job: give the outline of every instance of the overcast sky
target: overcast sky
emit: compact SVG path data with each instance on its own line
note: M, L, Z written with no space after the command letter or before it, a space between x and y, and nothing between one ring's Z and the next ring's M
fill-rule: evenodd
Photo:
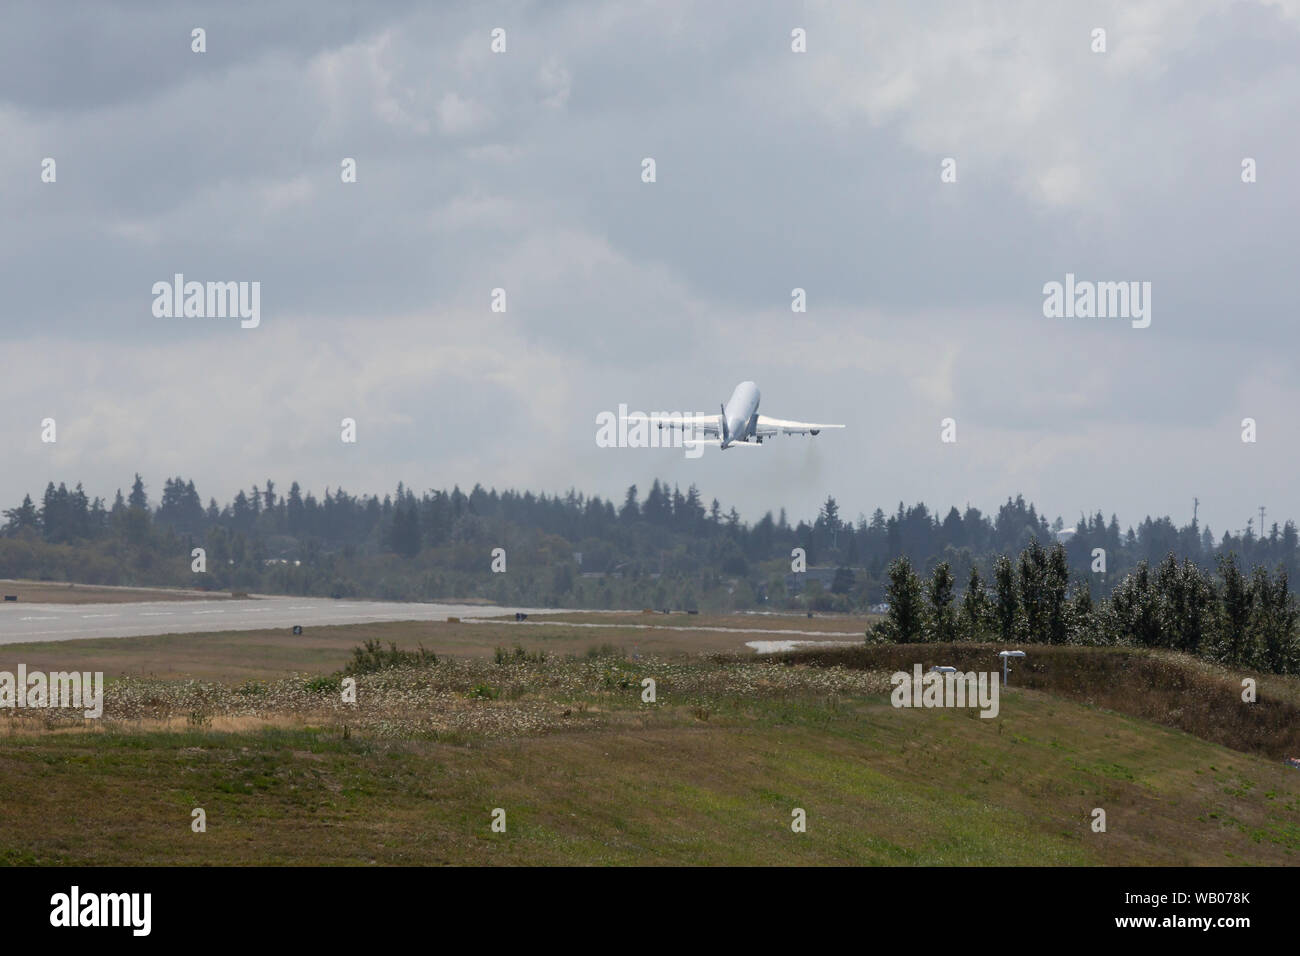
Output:
M62 480L108 498L139 469L155 497L167 475L192 477L205 501L266 480L364 492L474 485L621 495L657 476L736 505L747 520L785 505L797 519L833 493L847 518L901 501L990 508L1019 492L1071 525L1082 511L1117 512L1125 527L1149 513L1190 520L1194 495L1214 533L1241 528L1263 503L1271 520L1300 516L1297 255L1300 224L1300 0L1077 3L650 3L281 4L15 4L0 35L0 456L0 507ZM757 381L769 416L846 423L846 430L688 460L681 450L597 448L595 416L608 409L714 411L741 379ZM1151 326L1139 329L1123 318L1045 318L1043 285L1069 274L1088 280L1151 282ZM152 286L178 272L188 280L261 282L261 320L154 317ZM357 443L340 442L342 418L357 420ZM1242 418L1258 421L1258 442L1241 442ZM356 158L357 183L340 181L343 158ZM793 288L806 289L808 312L791 312ZM40 441L45 417L57 420L57 443ZM940 442L945 417L957 421L957 443ZM489 310L495 287L506 289L507 312ZM206 29L206 53L191 52L193 28ZM806 30L807 53L791 51L793 29ZM1258 182L1242 183L1244 158L1255 159ZM655 159L657 182L642 182L643 158ZM56 160L56 182L41 182L44 158ZM506 52L491 52L493 28L505 30ZM1106 53L1093 52L1093 29L1105 28ZM950 156L958 181L940 181Z

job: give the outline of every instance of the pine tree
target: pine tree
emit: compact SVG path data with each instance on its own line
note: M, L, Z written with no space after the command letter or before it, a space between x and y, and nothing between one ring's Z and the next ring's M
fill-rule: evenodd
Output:
M1082 645L1092 645L1101 642L1097 631L1094 606L1088 582L1077 582L1070 596L1069 610L1070 614L1070 642Z
M39 517L31 496L27 494L18 508L6 510L3 514L8 521L4 532L12 534L26 530L34 532L39 529Z
M948 562L942 562L935 567L928 587L929 611L929 637L931 641L941 643L951 643L956 638L956 619L953 606L954 596L954 581Z
M1020 604L1016 588L1015 571L1011 560L1005 555L1001 555L996 559L994 572L995 590L995 614L998 636L1003 642L1010 643L1016 639L1017 622L1020 614Z
M1220 557L1218 564L1221 581L1220 600L1220 612L1217 633L1217 649L1219 657L1226 663L1235 664L1244 663L1248 655L1250 634L1249 626L1252 613L1254 596L1248 582L1238 567L1235 554L1230 553Z
M625 495L625 500L620 513L620 519L626 522L633 521L639 517L640 511L637 500L638 493L636 484L629 486Z
M140 475L136 472L134 479L131 492L128 499L128 508L144 511L148 509L148 502L144 484Z
M1044 566L1042 597L1044 604L1044 637L1048 644L1061 645L1068 643L1070 635L1070 619L1068 607L1069 566L1063 545L1058 543L1053 546Z
M1277 674L1291 674L1300 671L1300 649L1297 645L1296 624L1300 615L1284 568L1280 568L1273 578L1261 567L1256 569L1253 587L1255 593L1254 612L1252 619L1252 659L1262 669Z
M969 580L962 602L959 623L959 633L964 640L977 642L983 640L990 623L992 612L987 593L977 567L972 565Z
M886 590L886 600L889 606L886 620L876 626L883 637L895 643L917 643L923 639L924 615L922 589L920 581L906 557L899 557L889 566L889 584Z

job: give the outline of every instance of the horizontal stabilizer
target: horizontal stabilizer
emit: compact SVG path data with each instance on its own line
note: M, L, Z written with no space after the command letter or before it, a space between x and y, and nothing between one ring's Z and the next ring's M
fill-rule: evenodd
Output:
M722 443L720 439L714 438L712 439L683 439L682 444L683 447L707 446L714 447L721 447ZM754 448L761 447L758 443L747 441L734 441L726 445L726 449L741 447L750 447Z

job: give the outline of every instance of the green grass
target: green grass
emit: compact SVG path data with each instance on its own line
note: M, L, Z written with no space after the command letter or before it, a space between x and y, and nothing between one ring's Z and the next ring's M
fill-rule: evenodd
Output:
M5 808L0 861L13 864L872 864L901 865L1291 864L1300 850L1300 774L1262 758L1232 751L1173 730L1030 691L1012 691L997 719L973 719L964 712L892 709L882 697L719 697L701 721L687 702L666 701L655 709L626 704L585 728L507 740L469 733L458 740L379 740L320 726L230 733L197 730L17 734L0 739L0 805ZM507 810L507 833L490 832L490 813L497 806ZM194 806L207 812L208 832L195 835L189 827ZM1090 831L1092 808L1107 810L1108 833ZM807 811L807 833L790 831L793 808Z
M1288 865L1300 850L1300 775L1277 759L1296 742L1296 678L1263 678L1259 705L1242 705L1239 675L1180 657L1121 649L1037 648L1016 668L996 719L980 719L972 711L893 709L884 693L888 672L915 662L997 666L989 646L864 647L807 651L761 661L683 655L759 636L613 629L528 628L496 621L488 624L384 624L317 628L298 638L276 631L82 641L10 648L32 668L103 668L112 681L104 719L85 731L78 718L51 722L27 713L0 722L0 862L15 864L301 864ZM438 649L439 663L409 661L360 676L356 709L339 705L336 681L310 677L337 670L368 639ZM656 679L658 703L642 705L640 680ZM507 833L489 830L494 807L507 810ZM195 806L207 811L207 833L189 829ZM1092 809L1106 810L1108 832L1091 832ZM795 807L807 811L807 833L790 831ZM218 688L174 677L213 679Z
M1300 680L1296 676L1264 675L1236 671L1176 652L1137 648L1024 645L1029 656L1013 665L1011 686L1044 691L1053 695L1161 723L1232 748L1278 759L1300 755ZM786 663L882 672L911 671L914 665L951 664L961 670L997 670L997 644L885 644L795 650L775 657ZM1258 681L1258 698L1250 703L1242 699L1242 678L1249 676Z

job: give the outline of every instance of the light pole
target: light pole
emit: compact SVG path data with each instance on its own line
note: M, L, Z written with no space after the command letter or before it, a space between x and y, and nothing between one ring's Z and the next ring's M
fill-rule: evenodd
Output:
M998 656L1002 658L1003 664L1003 687L1007 686L1007 682L1008 662L1011 657L1022 658L1026 656L1024 651L1001 651Z

